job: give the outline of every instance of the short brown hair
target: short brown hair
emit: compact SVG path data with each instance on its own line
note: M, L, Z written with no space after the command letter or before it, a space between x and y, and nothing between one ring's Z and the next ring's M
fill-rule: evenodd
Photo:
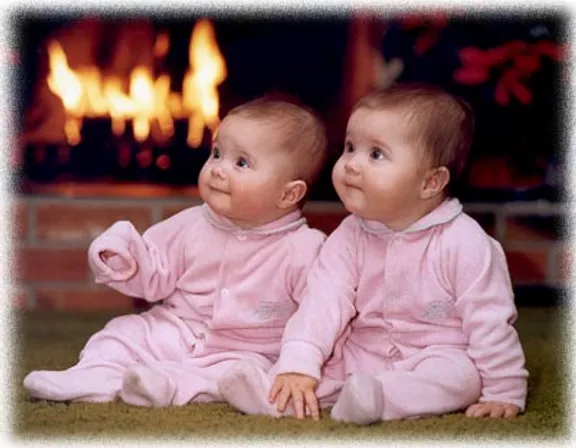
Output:
M282 145L294 158L297 178L307 182L308 192L317 179L326 159L327 153L327 139L325 127L322 121L314 111L302 103L296 98L285 94L277 93L271 93L240 105L232 109L226 116L238 115L246 118L267 120L278 127L282 134Z
M411 136L416 144L423 149L425 158L435 167L445 166L450 171L450 181L447 187L448 194L452 194L454 184L462 173L468 160L474 132L474 115L470 106L463 100L439 87L422 83L400 83L387 88L374 91L360 99L353 107L353 111L360 108L379 109L395 109L403 113L408 121L415 128Z

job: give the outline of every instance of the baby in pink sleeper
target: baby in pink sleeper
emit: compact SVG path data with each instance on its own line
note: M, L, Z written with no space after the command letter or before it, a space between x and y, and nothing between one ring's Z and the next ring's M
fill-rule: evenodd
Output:
M332 419L364 425L381 420L416 418L465 410L467 417L513 417L525 409L528 376L523 350L513 324L517 316L505 255L500 244L484 232L474 220L463 212L461 203L453 196L453 183L465 166L473 133L473 114L464 102L436 87L412 84L401 84L367 95L356 104L348 122L344 151L333 170L333 183L346 209L351 213L328 238L309 273L307 289L296 312L287 325L278 362L268 373L256 364L241 360L219 382L219 390L227 401L245 413L280 416L292 401L290 412L301 418L308 413L318 420L320 407L332 406Z
M130 404L155 407L221 400L215 381L237 360L249 360L262 369L269 369L278 357L281 337L287 321L297 308L306 280L306 274L326 238L323 233L308 226L301 212L301 207L325 160L326 136L322 122L309 110L291 101L271 98L261 98L233 109L223 120L215 137L211 153L199 176L199 189L203 204L185 210L153 226L141 236L130 222L118 221L94 240L88 251L89 262L97 281L126 294L142 298L156 304L147 312L115 318L88 340L76 365L64 371L32 371L24 380L25 386L33 397L58 401L108 402L118 398Z

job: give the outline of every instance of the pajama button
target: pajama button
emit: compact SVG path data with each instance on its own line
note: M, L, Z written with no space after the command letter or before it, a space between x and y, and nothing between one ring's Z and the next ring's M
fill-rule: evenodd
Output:
M229 297L230 293L229 289L225 288L223 289L222 289L221 293L224 298L225 298Z
M237 235L237 239L240 241L242 241L246 240L246 235L242 234L238 234L240 235Z

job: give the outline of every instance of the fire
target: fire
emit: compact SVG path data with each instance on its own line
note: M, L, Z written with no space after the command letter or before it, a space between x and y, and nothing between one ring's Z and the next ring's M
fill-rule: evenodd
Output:
M73 145L79 144L83 118L111 117L113 134L120 136L125 132L126 120L131 120L135 139L142 143L152 135L155 140L167 140L174 134L174 120L188 119L188 144L192 147L199 147L205 127L214 133L220 121L218 116L219 100L217 88L227 76L225 61L218 48L213 27L209 20L200 20L192 31L189 48L189 67L184 77L181 95L170 90L171 79L168 74L161 74L156 78L149 67L135 67L130 74L128 93L123 90L122 78L115 76L103 77L98 68L93 66L80 68L75 71L69 67L65 52L56 40L48 43L49 71L47 81L49 89L60 98L66 112L65 134L68 142ZM160 34L156 40L154 51L155 57L164 57L168 50L169 40L167 34Z

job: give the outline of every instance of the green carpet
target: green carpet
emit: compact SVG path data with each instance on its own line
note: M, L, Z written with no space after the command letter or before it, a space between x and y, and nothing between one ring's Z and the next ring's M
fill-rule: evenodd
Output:
M569 436L569 424L567 419L569 398L568 353L566 309L521 309L517 325L527 356L527 367L530 373L527 413L515 419L469 419L460 414L418 420L385 422L365 427L343 424L332 421L326 411L321 422L301 421L289 418L275 420L264 416L244 416L225 404L193 404L178 408L154 409L133 407L123 403L89 404L52 403L30 399L21 384L25 374L34 369L64 369L75 363L79 352L90 335L101 328L111 316L102 314L25 313L14 315L13 336L15 344L13 373L14 377L12 422L15 439L40 439L77 437L83 441L115 438L130 439L204 440L245 443L250 440L303 441L319 439L326 443L367 441L377 439L408 440L418 439L433 440L504 440L565 438Z

